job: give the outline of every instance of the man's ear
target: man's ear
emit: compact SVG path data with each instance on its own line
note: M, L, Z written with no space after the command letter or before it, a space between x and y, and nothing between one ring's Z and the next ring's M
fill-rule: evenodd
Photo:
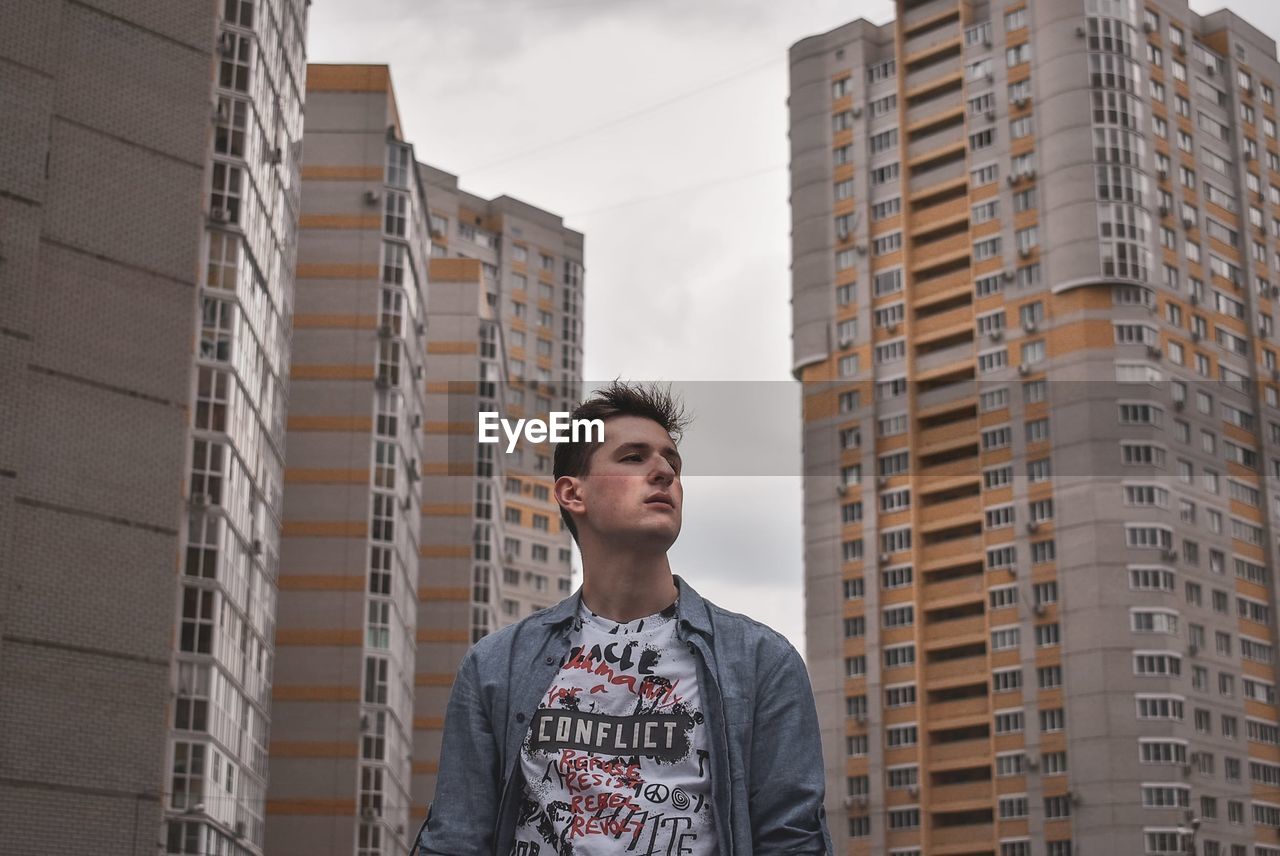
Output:
M579 478L565 475L557 479L554 485L554 495L558 504L572 514L578 516L585 514L586 506L582 494L582 482Z

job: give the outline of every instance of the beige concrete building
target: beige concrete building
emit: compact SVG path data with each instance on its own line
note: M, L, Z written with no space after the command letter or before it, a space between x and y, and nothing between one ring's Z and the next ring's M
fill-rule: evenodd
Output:
M261 854L263 810L282 474L289 317L292 311L306 4L300 0L183 4L50 2L7 4L0 34L0 100L5 107L0 168L0 604L0 853Z
M388 854L408 850L409 826L421 490L421 459L429 242L424 191L411 144L405 141L387 67L312 65L309 70L298 275L300 285L293 324L286 514L281 559L277 676L273 694L276 729L271 745L270 852Z
M1072 854L1280 855L1280 716L1277 711L1275 563L1280 492L1280 390L1273 333L1280 266L1280 161L1275 94L1280 78L1275 42L1226 10L1200 17L1183 2L898 0L896 20L879 27L860 19L791 48L794 371L804 384L807 649L824 732L832 829L842 853L1062 856Z
M271 746L270 835L272 853L385 855L406 851L433 795L444 713L456 669L468 646L490 631L555 602L569 592L571 550L550 494L550 451L531 447L514 451L477 443L477 413L485 409L516 417L573 407L580 383L582 236L564 228L559 218L506 197L488 202L458 189L456 177L418 162L404 137L387 66L318 66L309 72L298 300L294 324L288 501L281 569L277 681L273 694L277 727Z

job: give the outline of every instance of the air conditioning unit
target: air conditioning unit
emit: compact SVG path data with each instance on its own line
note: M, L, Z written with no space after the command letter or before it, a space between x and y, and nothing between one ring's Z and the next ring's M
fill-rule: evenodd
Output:
M850 236L850 233L848 228L844 226L839 226L836 230L837 239L842 242L848 240Z
M239 839L244 837L246 833L246 823L243 821L236 821L234 826L233 835L234 838Z
M1159 346L1150 343L1147 347L1147 352L1148 356L1154 359L1160 359L1163 354Z
M857 713L854 717L855 721L860 724L865 724L868 720L868 715L865 713Z
M283 159L283 152L282 148L277 146L271 152L269 159L269 163L273 165L278 165L282 163Z
M1038 616L1043 616L1047 610L1045 605L1040 603L1036 603L1033 608L1034 614Z
M1031 333L1036 332L1037 328L1037 323L1033 320L1028 320L1023 324L1023 328L1026 332Z
M1011 174L1007 176L1007 183L1011 186L1016 185L1020 177L1016 174Z
M408 471L409 477L411 481L418 481L421 477L421 469L417 458L413 458L409 460Z
M1075 32L1077 37L1082 38L1086 37L1087 33L1085 27L1081 26L1077 26Z
M1193 657L1198 655L1199 651L1199 646L1193 643L1188 646L1188 655Z
M422 322L415 322L415 331L417 335L424 335L426 331L426 324Z
M985 113L985 117L987 121L994 121L996 118L996 114L994 110L989 110Z
M866 244L857 244L854 249L860 255L866 256L867 251Z
M376 190L367 190L364 194L364 202L371 205L376 204L381 200L382 196L381 192Z
M251 551L253 555L261 555L263 551L263 542L259 539L253 539L251 546Z
M1162 168L1157 170L1157 175L1159 179L1164 180L1168 178L1168 170Z
M994 81L994 74L993 70L989 70L985 72L984 76L987 81Z
M1170 210L1168 206L1161 205L1158 210L1161 218L1166 217L1170 215Z
M878 477L877 481L878 487L886 487L889 482L889 478L883 475Z
M1030 533L1034 533L1038 531L1039 527L1039 523L1035 520L1031 520L1026 523L1026 530Z
M411 509L412 505L412 497L406 496L401 503L401 509L407 511Z
M989 332L988 337L993 341L997 341L1001 340L1003 335L1002 330L996 329Z
M1180 411L1185 409L1185 399L1176 399L1173 403L1175 410Z
M210 498L207 494L201 493L196 493L191 495L189 501L192 506L198 508L204 508L210 506Z
M383 323L378 328L378 335L382 338L390 338L394 336L394 331L391 325Z
M385 373L379 373L375 380L375 386L380 390L387 390L391 388L392 384L389 376Z
M1174 562L1178 559L1178 554L1175 550L1167 549L1161 553L1163 560L1170 562Z
M225 57L229 57L234 56L236 40L234 34L227 32L222 32L219 37L218 42L218 48L221 55Z
M210 218L213 222L226 224L230 219L229 212L225 209L221 207L215 207L210 210Z
M412 425L415 429L420 428L422 423L422 419L421 414L415 414L413 418Z
M223 123L230 120L230 114L229 103L225 101L220 100L215 104L214 111L214 118L216 122Z
M1025 376L1031 374L1031 365L1024 363L1018 366L1018 374Z
M1002 280L1006 282L1012 282L1015 278L1015 274L1011 271L1002 271L1001 276Z
M1073 790L1066 793L1073 805L1080 805L1084 800L1083 796L1078 792Z
M988 37L984 37L983 42L983 47L990 48L994 45L991 39L988 35Z
M1031 255L1031 249L1028 247L1023 247L1018 249L1018 254L1020 258L1025 259L1029 258Z
M848 486L844 483L838 483L836 486L836 491L839 496L845 496L848 490Z
M1271 371L1271 380L1274 382L1280 382L1280 368L1272 368Z
M1185 44L1179 43L1175 45L1176 52L1181 56L1186 56L1186 49Z
M378 812L373 806L367 806L361 809L361 818L367 821L375 821L378 817Z
M1186 763L1181 766L1181 770L1183 774L1189 776L1192 772L1192 766L1190 763Z
M856 118L860 117L862 113L862 109L861 106L854 106L851 111L853 117Z
M1206 75L1211 77L1216 74L1216 70L1215 66L1211 65L1207 65L1205 71L1206 71Z
M414 378L418 380L423 379L424 375L424 370L423 366L419 365L414 368Z
M891 322L885 325L886 331L891 334L895 334L898 329L898 322Z
M1024 97L1020 97L1014 100L1014 105L1019 108L1025 107L1028 103L1028 99Z
M1198 331L1194 330L1190 332L1190 337L1193 342L1197 342L1201 340L1201 335Z
M847 348L853 344L852 338L845 336L847 337L839 337L838 343L840 348Z
M1194 306L1199 304L1200 300L1199 295L1193 293L1188 297L1190 304Z
M919 785L912 785L908 787L908 794L912 797L918 797L920 792Z
M890 560L890 555L886 553L882 553L879 557L880 564L887 564Z
M1192 218L1184 217L1182 223L1185 229L1190 229L1195 226L1195 222Z
M1145 33L1153 33L1156 27L1149 21L1144 21L1142 28Z

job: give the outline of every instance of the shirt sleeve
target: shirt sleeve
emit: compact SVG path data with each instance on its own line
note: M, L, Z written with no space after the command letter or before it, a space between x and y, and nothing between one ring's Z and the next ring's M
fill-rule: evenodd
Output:
M463 659L456 677L446 711L434 801L429 805L427 822L418 842L421 854L439 854L443 856L479 856L491 853L502 784L498 745L481 686L474 648Z
M813 694L803 660L789 643L783 655L757 686L748 788L754 855L759 856L833 853L825 815L825 775L819 726Z

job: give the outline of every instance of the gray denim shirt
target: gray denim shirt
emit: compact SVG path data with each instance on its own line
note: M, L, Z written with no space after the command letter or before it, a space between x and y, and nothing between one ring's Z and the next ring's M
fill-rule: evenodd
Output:
M824 767L815 705L804 662L784 636L747 617L713 605L678 577L677 636L695 653L710 726L713 801L720 856L832 854L824 807ZM532 716L568 651L571 630L581 597L581 590L555 606L538 612L481 640L468 651L460 666L446 713L435 797L418 843L422 852L447 856L507 856L511 850L523 784L518 755Z

